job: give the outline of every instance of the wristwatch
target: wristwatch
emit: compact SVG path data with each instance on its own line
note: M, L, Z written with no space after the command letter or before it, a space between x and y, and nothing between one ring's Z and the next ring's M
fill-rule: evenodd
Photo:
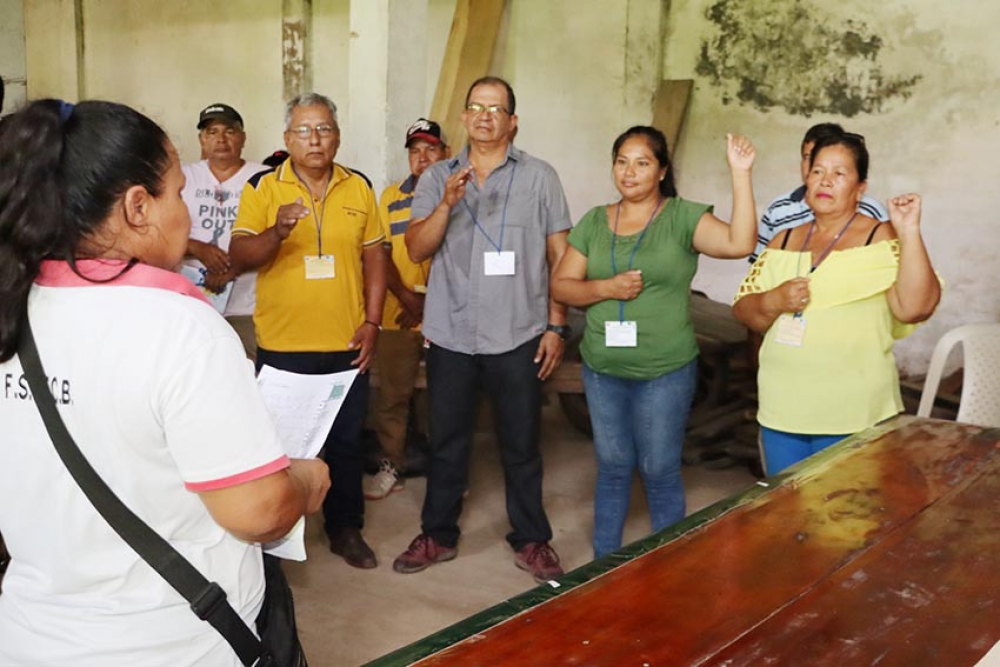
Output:
M572 328L568 325L558 325L550 323L546 325L546 332L552 332L557 334L565 341L569 339L572 334Z

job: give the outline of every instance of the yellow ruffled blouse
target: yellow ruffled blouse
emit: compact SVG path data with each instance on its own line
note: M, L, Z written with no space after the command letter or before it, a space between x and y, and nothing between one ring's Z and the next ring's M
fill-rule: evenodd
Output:
M853 434L903 410L896 362L892 351L895 340L910 334L917 327L899 322L890 310L886 294L896 280L899 264L899 241L889 239L866 246L831 252L810 277L810 300L802 315L806 322L801 347L776 342L777 320L767 332L760 351L758 423L780 431L807 434ZM812 263L812 253L769 248L761 254L740 286L736 301L748 294L768 291L794 277L807 275Z

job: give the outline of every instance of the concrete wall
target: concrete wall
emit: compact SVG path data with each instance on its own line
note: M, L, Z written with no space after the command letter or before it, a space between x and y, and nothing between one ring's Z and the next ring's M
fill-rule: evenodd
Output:
M692 78L697 81L675 158L681 195L714 204L722 218L730 214L729 182L724 157L724 134L730 130L751 135L758 147L755 186L760 212L770 199L796 185L798 141L808 125L831 119L867 136L872 156L870 192L881 198L905 191L921 191L925 202L924 228L934 261L948 284L941 310L925 328L899 346L901 362L908 371L922 371L934 342L944 330L964 321L996 321L1000 312L1000 280L993 269L1000 246L996 217L990 198L1000 122L1000 53L992 47L991 27L1000 17L1000 7L964 0L943 5L927 0L906 0L885 4L848 0L835 6L813 0L612 0L508 0L491 70L512 81L518 95L519 146L551 162L561 175L574 217L617 197L610 180L610 145L627 125L651 121L653 93L660 78ZM31 94L77 94L121 100L145 110L169 129L185 160L197 159L196 112L211 101L226 100L242 111L248 124L247 154L257 160L281 145L281 4L272 0L233 0L227 3L157 2L150 0L24 0L28 27L28 77ZM341 161L364 168L370 152L349 137L367 109L350 107L351 76L364 76L364 66L349 67L353 40L350 0L313 0L312 75L315 89L336 99L343 112L345 139ZM424 52L412 55L426 67L425 113L432 99L456 0L426 0ZM694 286L728 302L745 270L745 262L703 260ZM399 137L389 136L372 177L378 187L404 175ZM82 6L83 43L74 47L66 6ZM72 74L74 53L83 65L77 81ZM45 14L61 13L62 29ZM418 39L402 48L421 49Z
M4 99L0 114L10 112L23 103L26 97L26 77L24 21L22 0L0 0L0 51L0 72L4 85Z

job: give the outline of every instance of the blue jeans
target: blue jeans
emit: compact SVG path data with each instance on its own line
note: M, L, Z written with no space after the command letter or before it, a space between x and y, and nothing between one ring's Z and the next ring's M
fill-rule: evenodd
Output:
M790 433L776 430L761 426L761 441L763 452L766 475L773 475L814 454L846 438L852 434L826 434L818 435Z
M596 559L621 547L623 529L628 512L633 472L638 467L644 485L654 533L685 517L685 497L680 471L684 436L696 385L697 363L694 359L682 368L651 380L631 380L599 373L583 364L583 378L593 430L598 469L594 510L595 520L593 544Z

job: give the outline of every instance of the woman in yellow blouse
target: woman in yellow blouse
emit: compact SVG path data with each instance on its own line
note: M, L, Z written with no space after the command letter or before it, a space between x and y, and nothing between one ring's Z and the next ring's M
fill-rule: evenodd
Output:
M805 199L815 214L815 221L778 234L757 260L740 287L734 307L736 318L765 336L760 352L758 420L761 424L765 469L771 475L843 438L902 411L896 363L892 351L894 340L909 334L916 324L930 318L940 298L940 287L920 234L921 199L918 194L905 194L889 200L890 224L884 224L857 212L857 205L865 191L869 158L862 136L847 132L820 140L812 152Z

